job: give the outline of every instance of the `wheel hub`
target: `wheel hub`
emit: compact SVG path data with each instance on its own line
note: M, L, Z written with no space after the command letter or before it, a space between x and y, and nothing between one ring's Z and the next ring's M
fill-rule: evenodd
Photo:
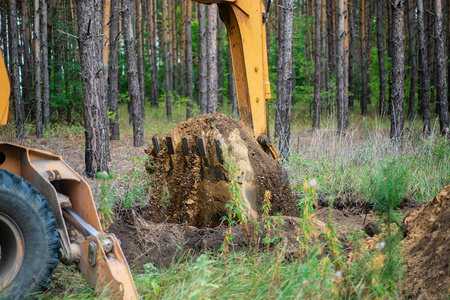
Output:
M5 287L14 280L23 263L24 255L24 239L21 231L16 222L4 213L0 212L0 289Z

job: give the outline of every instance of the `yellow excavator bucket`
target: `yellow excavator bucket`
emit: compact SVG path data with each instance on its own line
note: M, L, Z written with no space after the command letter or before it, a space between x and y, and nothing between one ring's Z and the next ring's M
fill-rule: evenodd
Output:
M3 59L2 53L0 50L0 125L6 125L9 115L9 104L10 90L10 86L9 79L4 60Z

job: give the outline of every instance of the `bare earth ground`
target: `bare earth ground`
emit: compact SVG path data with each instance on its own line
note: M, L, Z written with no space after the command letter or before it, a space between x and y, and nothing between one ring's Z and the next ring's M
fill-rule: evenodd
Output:
M405 283L405 294L413 298L432 299L441 299L450 294L450 187L448 187L433 200L419 209L415 206L407 203L404 209L404 215L410 215L405 219L406 236L404 240L406 272ZM152 222L152 208L143 206L132 209L123 208L117 211L115 221L109 229L122 241L122 247L131 266L137 268L149 262L158 267L167 267L182 254L195 254L201 251L215 251L219 249L223 241L224 226L200 229L196 227L183 224L168 223L165 218ZM84 173L84 136L80 133L73 136L64 136L58 139L38 140L31 138L21 143L26 146L48 151L61 156L79 175ZM366 214L354 214L344 206L339 210L318 205L315 212L314 223L318 231L330 220L336 225L339 239L344 241L349 233L362 230L368 222L374 222L375 218L371 211ZM144 150L148 147L133 148L131 137L124 136L120 141L110 141L111 156L110 169L118 175L111 183L120 189L123 181L133 168L139 167L140 161L135 158L145 158ZM290 241L295 242L299 217L283 217L284 223L283 235ZM232 247L237 251L247 249L253 244L239 226L232 229L236 235ZM86 179L90 185L95 199L99 196L101 180ZM313 133L302 133L302 138L308 139ZM261 238L260 235L252 238Z

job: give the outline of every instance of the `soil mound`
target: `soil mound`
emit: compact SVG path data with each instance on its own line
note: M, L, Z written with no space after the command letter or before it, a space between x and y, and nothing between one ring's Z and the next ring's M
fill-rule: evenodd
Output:
M167 217L169 222L186 224L202 228L210 228L218 226L221 222L221 218L226 215L225 204L230 201L229 184L230 180L237 180L240 186L240 195L250 219L256 219L261 212L262 203L265 191L270 191L272 196L271 202L272 208L271 214L279 213L288 216L298 216L298 211L294 197L288 183L283 181L283 172L280 164L264 152L252 136L248 134L238 122L225 115L219 114L213 114L196 117L181 123L164 138L159 139L159 150L153 146L149 149L150 159L146 170L154 176L152 190L157 193L167 186L170 195L168 204L164 206L160 203L155 206L162 210L161 214ZM226 167L227 162L238 167L237 178L230 178L237 175L230 174L230 167ZM234 161L229 162L227 157L233 157ZM158 199L158 195L153 195Z
M404 240L406 269L405 280L405 288L412 298L435 299L444 299L450 295L450 186L447 186L432 200L428 203L423 205L419 210L413 212L404 219L405 227L407 232L407 236Z

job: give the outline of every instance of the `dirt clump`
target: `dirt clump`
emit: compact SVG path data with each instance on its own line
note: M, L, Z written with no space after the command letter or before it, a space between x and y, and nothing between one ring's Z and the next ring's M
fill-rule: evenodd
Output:
M168 205L158 204L154 207L164 210L169 222L190 225L202 228L210 228L218 226L221 222L222 217L226 215L225 204L229 202L231 198L229 190L231 181L238 181L240 188L240 195L249 219L257 219L260 214L265 191L270 191L272 196L271 202L272 206L271 214L279 213L283 215L292 216L299 215L296 203L288 182L283 182L283 174L281 165L262 150L260 146L250 134L236 121L225 115L219 114L213 114L196 117L181 123L164 138L159 139L159 147L152 146L148 151L150 159L146 170L156 178L152 187L155 194L167 188L170 195ZM238 172L234 175L230 173L231 168L237 168Z
M222 224L213 228L200 228L183 224L151 221L152 215L152 208L148 206L128 208L117 211L114 223L109 227L108 231L114 233L121 242L121 246L127 258L128 262L132 268L140 268L148 262L158 268L168 268L175 262L197 257L201 253L214 253L219 251L224 241L224 233L228 228ZM274 227L268 232L260 219L258 229L252 228L247 232L240 226L232 227L234 237L229 250L238 252L251 250L256 252L266 250L268 246L262 242L269 233L271 237L280 237L287 253L296 252L298 248L298 235L300 231L301 217L273 216L270 224L283 224L278 227ZM322 236L328 231L326 223L332 220L339 240L345 242L350 234L356 231L361 231L365 223L374 220L374 216L353 215L342 211L333 210L328 207L316 210L311 220L314 230L311 234L316 243L322 241Z
M404 240L404 251L406 268L405 281L405 290L412 298L435 299L444 299L450 295L450 186L446 186L435 198L428 203L423 205L420 209L412 212L406 217L404 221L406 232L406 237Z

